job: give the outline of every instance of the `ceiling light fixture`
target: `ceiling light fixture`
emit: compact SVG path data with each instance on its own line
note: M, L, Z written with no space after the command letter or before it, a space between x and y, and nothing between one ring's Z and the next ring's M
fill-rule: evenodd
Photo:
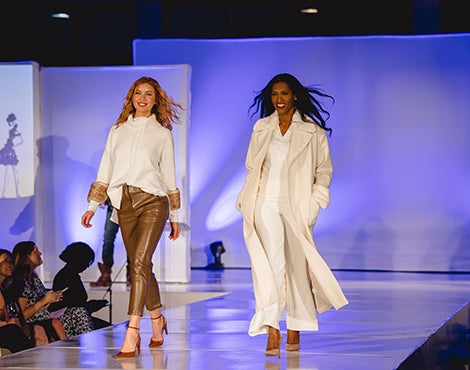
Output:
M53 18L64 19L68 19L70 18L70 14L69 14L65 12L55 12L57 13L52 13L51 16Z
M304 8L300 10L301 13L306 14L314 14L318 13L318 9L316 8Z

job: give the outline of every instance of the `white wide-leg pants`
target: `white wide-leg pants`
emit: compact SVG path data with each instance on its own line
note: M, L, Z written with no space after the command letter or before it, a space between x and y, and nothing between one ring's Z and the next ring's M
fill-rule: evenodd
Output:
M286 329L304 331L308 330L313 331L318 330L318 323L308 269L307 262L297 237L293 231L295 220L289 206L287 197L273 197L261 196L257 201L255 211L255 227L262 245L269 260L275 281L277 301L277 309L264 309L263 325L268 325L279 329L279 321L286 308Z

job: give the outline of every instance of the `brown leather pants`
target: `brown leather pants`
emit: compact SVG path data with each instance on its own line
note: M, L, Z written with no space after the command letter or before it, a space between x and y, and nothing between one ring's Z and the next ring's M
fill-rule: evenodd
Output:
M119 225L129 260L131 279L131 283L128 314L142 316L144 304L147 310L151 311L162 307L158 283L154 274L152 258L169 215L169 207L168 198L164 196L160 197L144 192L140 188L124 185L123 188L121 206L118 212Z

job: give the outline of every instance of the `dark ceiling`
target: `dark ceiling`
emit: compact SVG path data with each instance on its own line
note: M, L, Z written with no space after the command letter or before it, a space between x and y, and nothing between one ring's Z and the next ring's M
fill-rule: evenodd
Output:
M87 66L132 65L132 40L136 38L234 38L296 36L402 35L470 32L470 23L466 14L465 0L397 0L384 2L379 0L223 0L136 0L130 1L114 0L1 0L2 19L0 23L1 39L0 62L9 62L21 60L33 60L44 66ZM71 14L70 19L53 19L50 14L61 11ZM316 14L300 14L300 8L314 6L320 11Z

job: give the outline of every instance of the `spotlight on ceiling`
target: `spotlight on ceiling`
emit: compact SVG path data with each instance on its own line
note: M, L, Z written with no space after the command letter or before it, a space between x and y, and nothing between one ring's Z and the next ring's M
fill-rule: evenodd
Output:
M57 13L52 13L51 16L52 18L63 19L68 19L70 18L70 14L65 12L55 12Z
M303 14L314 14L318 13L318 9L316 8L308 7L310 8L304 8L299 11Z

